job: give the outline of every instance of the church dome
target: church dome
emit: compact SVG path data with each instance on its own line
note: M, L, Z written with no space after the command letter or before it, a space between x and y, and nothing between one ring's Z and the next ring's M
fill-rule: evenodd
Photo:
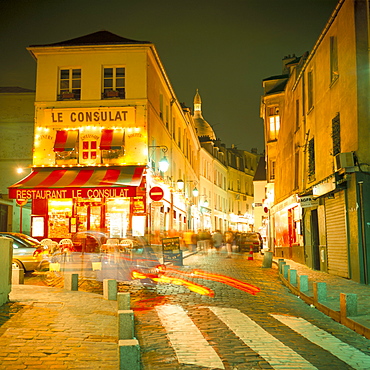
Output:
M216 140L216 136L210 124L204 119L202 115L201 104L201 98L197 88L196 94L194 98L194 113L193 117L195 126L197 131L197 136L201 139Z

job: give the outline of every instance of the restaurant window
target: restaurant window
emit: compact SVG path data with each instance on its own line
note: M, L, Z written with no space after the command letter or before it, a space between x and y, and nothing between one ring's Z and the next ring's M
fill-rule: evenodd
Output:
M70 222L72 215L72 210L73 206L72 199L49 199L48 202L48 236L51 238L71 238L70 227Z
M53 149L55 153L56 164L76 164L78 156L78 130L58 130L56 133L56 137Z
M77 232L84 232L88 230L98 231L101 230L102 214L102 201L100 198L96 198L86 199L78 198L76 204L77 226Z
M268 111L269 115L269 139L270 141L275 140L277 140L278 135L280 128L280 121L279 108L276 106L272 107L269 107Z
M99 148L102 154L103 163L111 163L116 161L124 155L124 131L117 129L116 130L110 129L103 129L102 132L100 144Z
M59 91L58 100L80 100L81 92L81 69L75 69L69 68L71 69L61 69L59 77Z
M309 139L308 148L308 173L309 181L313 181L315 178L315 146L314 139L313 137L310 141Z
M125 67L107 67L103 69L103 91L102 98L105 99L125 99Z

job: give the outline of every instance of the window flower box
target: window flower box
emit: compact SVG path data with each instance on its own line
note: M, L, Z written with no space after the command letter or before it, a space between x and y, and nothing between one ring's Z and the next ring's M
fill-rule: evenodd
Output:
M70 92L65 92L61 94L62 99L74 99L75 95L74 93Z
M119 96L119 92L118 91L108 90L108 92L107 90L105 94L106 96L107 97L117 97Z

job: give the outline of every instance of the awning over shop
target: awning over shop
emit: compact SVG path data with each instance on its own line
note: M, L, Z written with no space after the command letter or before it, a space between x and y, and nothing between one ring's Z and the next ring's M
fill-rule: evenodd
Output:
M136 187L140 185L142 179L144 168L143 166L126 166L124 167L94 168L74 168L52 169L36 168L26 177L13 185L9 187L9 197L12 199L31 199L58 198L83 197L91 198L92 197L100 198L105 197L136 196Z
M56 137L54 145L54 152L67 151L71 151L75 148L78 136L78 131L76 130L60 130L56 132Z
M119 130L107 129L103 129L102 132L101 140L100 145L100 150L110 150L121 149L124 144L124 135L123 131Z

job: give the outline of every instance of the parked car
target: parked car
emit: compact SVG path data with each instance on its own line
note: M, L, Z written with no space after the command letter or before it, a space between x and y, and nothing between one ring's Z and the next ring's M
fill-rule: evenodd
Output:
M239 247L240 252L249 252L251 247L252 246L254 254L255 253L260 253L263 247L263 241L261 235L257 232L250 232L248 233L242 233L240 239L240 249Z
M40 266L43 259L42 251L43 253L44 249L38 240L31 237L25 234L20 233L6 232L0 232L0 237L6 237L12 239L13 243L13 254L12 267L22 269L26 272L29 271L38 270Z

